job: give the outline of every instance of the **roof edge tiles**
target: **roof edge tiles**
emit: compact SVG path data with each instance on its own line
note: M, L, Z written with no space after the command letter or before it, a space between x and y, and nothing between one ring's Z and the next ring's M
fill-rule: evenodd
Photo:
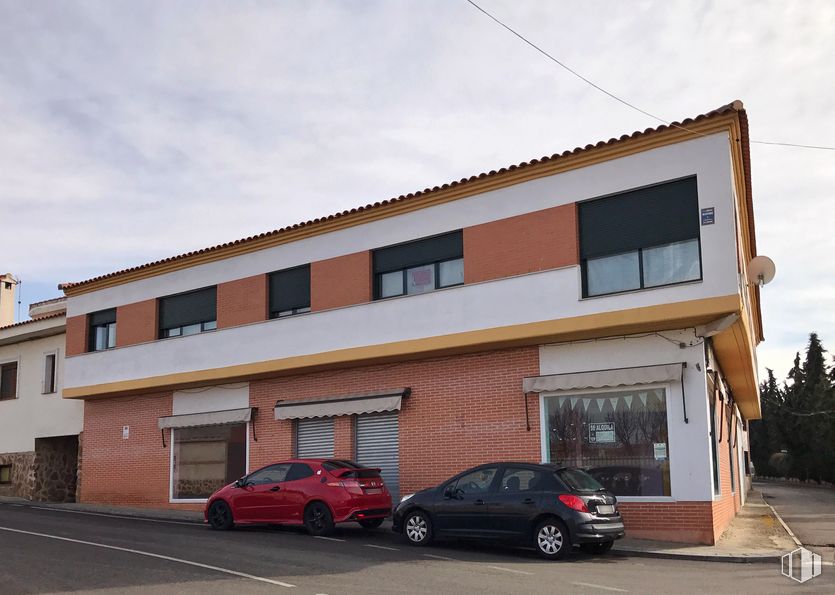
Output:
M749 217L751 252L756 255L753 224L753 210L750 192L750 175L747 119L742 101L736 100L709 112L677 122L623 135L619 137L512 165L382 201L358 207L233 241L189 252L98 276L83 281L62 283L57 286L69 296L76 295L200 264L207 261L224 259L248 251L253 251L319 233L359 224L367 218L382 218L398 214L401 210L422 208L422 205L405 205L419 200L429 202L431 196L458 191L462 186L483 184L485 180L510 179L508 185L519 183L538 177L535 171L555 164L593 154L605 149L632 143L666 133L677 136L668 143L682 142L681 134L696 137L706 133L691 128L725 116L736 116L739 120L740 139L732 139L740 142L745 176L746 197ZM476 193L462 192L448 200L453 200Z

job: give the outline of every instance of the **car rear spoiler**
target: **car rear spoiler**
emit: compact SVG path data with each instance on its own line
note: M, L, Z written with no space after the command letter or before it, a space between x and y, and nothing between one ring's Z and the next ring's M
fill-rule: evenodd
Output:
M339 478L344 478L349 476L363 471L373 471L380 475L382 468L342 468L338 469L335 469L329 472Z

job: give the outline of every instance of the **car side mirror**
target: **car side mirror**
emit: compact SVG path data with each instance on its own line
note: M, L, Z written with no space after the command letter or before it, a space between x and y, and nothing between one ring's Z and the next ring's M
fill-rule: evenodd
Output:
M455 496L455 490L453 486L448 486L444 489L443 496L446 499L453 499Z
M247 482L245 477L241 477L243 478L240 478L234 482L234 487L238 488L242 488L246 486Z

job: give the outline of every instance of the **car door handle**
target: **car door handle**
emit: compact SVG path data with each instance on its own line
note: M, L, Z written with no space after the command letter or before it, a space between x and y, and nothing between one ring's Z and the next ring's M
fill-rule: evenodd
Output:
M479 499L474 501L474 505L485 505L485 501L483 499Z
M274 486L268 491L275 492L276 492L280 490L280 486Z
M534 504L535 502L535 500L531 498L527 498L523 500L523 504Z

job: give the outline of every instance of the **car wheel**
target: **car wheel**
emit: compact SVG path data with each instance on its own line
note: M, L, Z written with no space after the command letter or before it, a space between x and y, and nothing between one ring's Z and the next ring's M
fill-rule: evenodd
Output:
M311 535L318 536L322 536L326 535L332 531L334 526L332 515L327 505L321 502L313 502L305 509L304 518L304 526Z
M427 514L419 509L406 515L403 526L403 533L412 545L423 546L428 544L432 541L433 535L432 524Z
M586 553L591 554L603 554L609 551L612 547L614 543L613 541L605 541L605 542L581 544L581 550Z
M366 529L373 529L378 528L382 525L384 518L376 518L374 519L366 519L358 521L361 526Z
M534 545L539 555L547 559L557 560L563 558L571 547L567 531L564 524L560 520L553 518L549 518L538 524L534 532Z
M209 509L208 514L208 521L211 528L217 530L230 530L234 525L234 521L231 509L225 501L220 500L213 503Z

